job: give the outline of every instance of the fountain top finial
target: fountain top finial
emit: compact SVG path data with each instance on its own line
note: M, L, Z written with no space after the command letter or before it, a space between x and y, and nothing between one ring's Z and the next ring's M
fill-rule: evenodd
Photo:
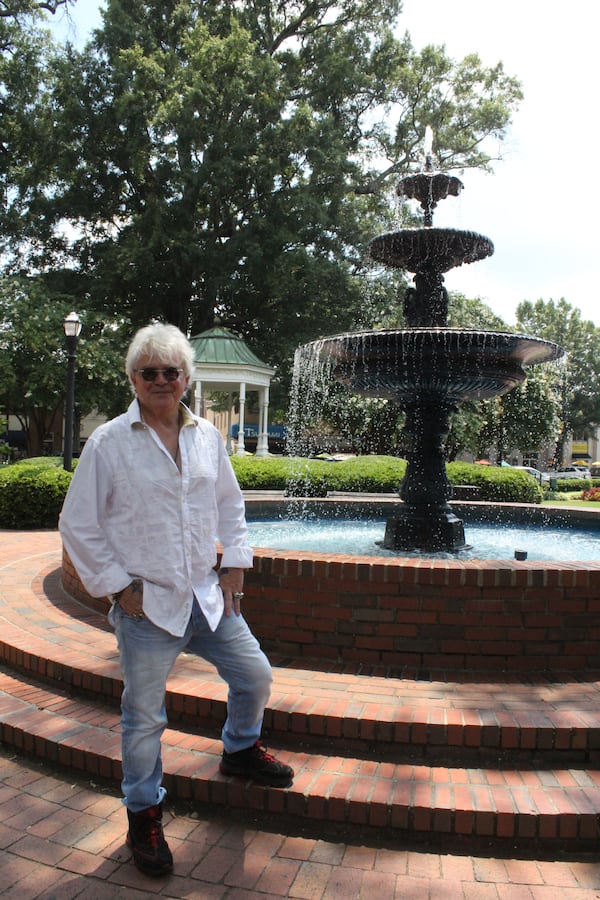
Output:
M455 176L451 176L446 173L434 171L433 162L433 131L429 125L425 128L424 148L425 170L420 172L403 177L398 184L397 193L410 199L418 199L424 212L424 224L427 228L433 225L433 211L440 199L444 199L449 195L458 196L463 187L462 182Z

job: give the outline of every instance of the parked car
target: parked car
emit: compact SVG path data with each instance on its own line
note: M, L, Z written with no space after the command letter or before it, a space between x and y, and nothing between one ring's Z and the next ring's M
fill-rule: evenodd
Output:
M590 477L590 473L588 469L574 466L566 466L568 467L563 467L556 470L556 478L560 480L571 479L581 479Z
M513 469L524 471L531 475L541 484L545 480L544 475L546 473L542 473L534 467L524 466L512 466Z
M590 469L588 467L579 465L575 465L575 468L582 473L582 477L589 478L591 477Z

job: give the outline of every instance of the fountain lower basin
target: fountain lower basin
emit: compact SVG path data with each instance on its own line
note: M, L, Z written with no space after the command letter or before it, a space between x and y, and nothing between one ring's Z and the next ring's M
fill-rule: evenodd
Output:
M396 555L391 558L257 548L254 567L246 573L244 613L264 648L278 665L318 666L330 671L354 670L399 676L428 678L439 672L488 674L546 672L548 677L561 680L600 670L600 561L553 562L408 558ZM458 515L539 521L549 516L600 528L600 516L594 511L570 509L551 510L527 505L473 503L452 505ZM358 495L351 499L335 498L301 502L318 512L329 509L330 514L367 514L385 517L398 498L366 498ZM246 495L248 517L282 514L284 510L299 509L301 501L273 497ZM89 598L63 550L63 585L69 594L92 608L108 610L109 600Z
M523 334L449 328L437 326L340 334L315 341L298 350L296 360L297 396L310 391L312 381L323 385L334 380L343 384L352 392L375 398L392 398L406 413L405 431L409 437L406 474L400 487L400 495L404 505L395 509L387 521L383 540L385 548L402 552L417 547L428 553L440 551L455 552L466 547L463 522L448 505L452 490L446 474L444 444L449 429L450 415L464 399L482 400L504 394L525 380L525 365L558 360L564 353L555 343Z
M525 378L524 365L555 360L563 353L554 343L527 335L513 333L441 328L413 328L397 330L384 330L336 335L315 342L319 356L328 366L332 377L356 392L372 397L392 397L403 403L413 403L421 397L430 401L434 398L454 403L467 399L481 400L503 394L515 387Z

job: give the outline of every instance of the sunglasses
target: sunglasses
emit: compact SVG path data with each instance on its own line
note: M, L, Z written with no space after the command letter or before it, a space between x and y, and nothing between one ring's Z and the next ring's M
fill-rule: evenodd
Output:
M154 382L159 374L162 374L166 381L171 382L176 381L184 370L182 368L172 367L163 368L145 367L145 368L134 370L135 374L140 374L143 380L147 382Z

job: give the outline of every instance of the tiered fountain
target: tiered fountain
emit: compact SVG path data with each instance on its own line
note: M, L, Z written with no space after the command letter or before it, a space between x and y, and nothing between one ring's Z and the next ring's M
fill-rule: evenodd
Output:
M364 676L370 668L390 674L417 672L423 679L436 672L469 673L523 673L542 670L572 680L574 671L586 675L600 667L597 635L600 562L542 562L503 560L409 558L398 552L379 556L256 548L254 569L246 573L247 614L263 648L296 666L320 660L316 676L330 665L337 674L356 664ZM457 193L461 183L433 170L429 159L424 172L402 180L399 193L418 196L425 208L426 227L382 236L372 243L372 257L415 273L415 286L404 299L409 328L328 338L307 347L307 356L323 355L341 379L363 394L396 396L406 410L414 436L407 473L401 489L402 502L384 498L381 505L389 519L384 540L390 549L455 550L464 545L464 529L448 507L451 490L445 474L442 446L448 412L464 397L489 397L507 391L523 379L523 363L555 359L561 354L558 346L520 335L446 329L446 299L441 272L492 253L491 242L475 234L432 229L430 216L436 202L447 193ZM99 601L88 597L66 553L63 560L63 585L73 596L97 610ZM281 499L247 498L247 510L254 516L281 516ZM520 508L527 521L546 522L543 508ZM299 358L307 390L317 372ZM307 391L300 391L303 406L308 402ZM591 511L571 510L578 517Z
M356 393L371 397L393 397L406 412L406 429L410 439L407 470L400 489L401 504L387 522L383 546L392 550L457 551L466 547L463 522L454 515L448 502L453 492L445 470L444 443L450 414L465 399L485 399L508 392L525 378L524 365L556 360L563 352L555 343L520 334L447 328L448 297L442 274L460 265L482 259L493 253L493 244L487 237L468 231L432 227L433 211L439 200L459 193L463 186L458 178L433 170L431 153L425 153L425 171L403 177L398 186L398 195L418 200L424 212L424 228L411 228L381 235L372 241L369 255L378 262L414 273L414 286L407 289L402 302L406 329L343 334L323 339L303 348L326 365L330 375Z

